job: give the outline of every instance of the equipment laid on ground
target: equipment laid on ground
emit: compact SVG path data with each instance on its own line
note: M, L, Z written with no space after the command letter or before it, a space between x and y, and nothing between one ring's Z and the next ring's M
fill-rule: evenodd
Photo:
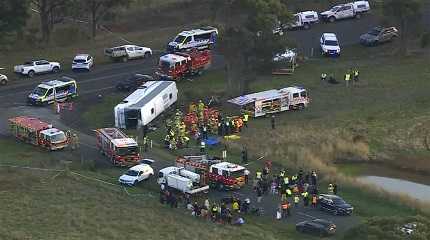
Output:
M125 99L114 108L115 120L115 127L125 129L146 126L159 115L177 101L178 90L174 81L148 81Z
M286 48L285 52L279 53L276 54L273 58L274 66L275 66L273 70L272 69L272 74L277 75L286 75L294 73L295 69L297 66L296 60L297 56L296 50L292 49Z
M78 96L77 89L77 84L75 80L71 78L63 76L60 79L47 81L41 83L34 89L32 93L28 95L27 100L28 103L34 105L41 105L50 104L56 102L62 102L75 97Z
M179 80L185 77L196 75L201 75L203 71L208 69L210 67L212 60L212 54L210 50L199 51L195 49L185 52L171 54L167 54L160 57L159 64L159 68L156 74L162 79L175 80Z
M202 49L212 48L211 47L216 41L218 33L217 29L213 27L202 27L204 28L195 29L187 31L183 31L176 36L174 40L168 43L167 48L167 52L174 52L181 51L193 48Z
M301 87L294 86L276 90L278 89L274 89L265 91L237 97L233 99L227 101L231 103L241 107L243 112L247 113L251 116L256 117L265 116L263 115L270 114L285 111L296 109L302 109L306 107L310 103L310 99L306 90Z
M136 141L132 138L130 138L120 130L115 128L104 128L95 130L97 142L97 146L100 152L108 157L111 161L113 165L120 166L129 166L136 165L140 161L140 157L138 145Z
M62 149L68 146L69 140L63 131L53 128L51 124L44 122L37 118L24 116L9 119L9 123L12 134L17 138L25 142L38 146L45 148L52 151Z
M164 168L159 171L158 182L160 184L165 184L169 187L180 191L184 193L193 194L206 191L209 189L209 186L205 184L201 181L200 175L191 171L189 171L183 168L177 167L170 167Z

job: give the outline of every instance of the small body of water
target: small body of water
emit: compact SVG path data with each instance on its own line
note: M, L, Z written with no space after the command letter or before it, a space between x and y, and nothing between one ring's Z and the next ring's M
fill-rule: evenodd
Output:
M361 176L357 179L363 182L374 185L383 189L388 192L405 194L411 197L424 202L430 202L430 185L427 185L401 179L395 178L376 176Z
M371 184L381 188L389 192L409 195L411 197L423 201L430 202L430 176L416 173L416 172L398 169L379 164L361 163L347 163L345 164L338 164L338 167L352 171L352 176L356 176L358 180L367 184Z

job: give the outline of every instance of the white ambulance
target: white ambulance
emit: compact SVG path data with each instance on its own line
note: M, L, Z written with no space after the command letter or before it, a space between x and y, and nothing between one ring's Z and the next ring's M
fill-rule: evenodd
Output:
M215 44L218 33L217 28L211 27L204 27L202 28L185 31L183 31L176 36L172 41L168 43L167 48L167 52L175 52L182 51L193 48L200 49L198 50L210 48L214 44Z
M77 85L75 80L71 78L67 77L61 77L60 79L43 82L36 87L31 94L28 95L27 102L32 105L43 105L50 104L56 102L61 102L78 96L77 89Z

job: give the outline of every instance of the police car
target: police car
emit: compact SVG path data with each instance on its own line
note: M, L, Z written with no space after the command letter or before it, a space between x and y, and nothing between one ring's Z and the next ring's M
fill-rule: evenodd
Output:
M195 48L200 49L198 50L209 48L214 44L215 44L218 33L217 29L213 27L205 27L203 28L195 29L187 31L183 31L176 36L172 41L168 43L167 48L167 52L172 52L183 51L188 49Z
M78 95L77 90L77 85L75 80L71 78L67 77L63 77L59 79L43 82L36 87L33 92L28 95L27 102L31 105L45 105L50 104L56 102L61 102L75 97Z

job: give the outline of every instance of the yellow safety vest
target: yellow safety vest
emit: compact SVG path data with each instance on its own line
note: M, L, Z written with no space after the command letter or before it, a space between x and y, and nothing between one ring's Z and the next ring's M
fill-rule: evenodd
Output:
M289 189L287 189L286 192L288 196L291 196L292 194L291 190Z
M298 196L295 196L294 198L294 202L297 203L299 203L300 200Z
M244 122L247 122L248 120L248 116L249 118L248 114L244 114L243 119Z
M345 81L349 81L351 77L351 75L349 73L345 75Z

